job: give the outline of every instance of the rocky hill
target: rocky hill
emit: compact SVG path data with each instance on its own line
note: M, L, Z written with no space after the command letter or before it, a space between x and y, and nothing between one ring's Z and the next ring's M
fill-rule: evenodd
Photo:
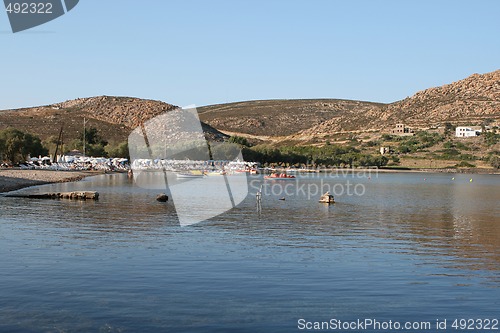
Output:
M65 110L78 111L82 111L90 117L94 119L122 125L131 128L135 128L145 121L165 112L175 110L176 106L159 101L139 99L137 98L119 97L102 96L98 97L77 99L51 105L48 107Z
M401 101L389 104L384 120L392 122L398 122L402 121L415 126L423 126L431 124L432 122L439 123L448 121L456 124L473 122L477 123L485 119L496 119L500 118L500 70L497 71L480 75L481 74L474 74L463 80L442 86L428 89L418 92L414 95Z
M487 119L500 120L500 70L485 74L475 74L463 80L439 87L427 89L401 101L387 104L342 100L286 100L252 101L209 106L200 108L200 119L220 130L245 135L263 135L279 137L288 136L282 140L293 140L308 141L312 138L325 137L341 133L381 132L389 130L397 123L404 123L410 126L423 128L442 125L447 121L455 125L466 124L478 124Z
M362 114L383 108L384 104L349 100L327 99L308 99L304 100L268 100L241 102L207 106L198 109L201 120L220 130L229 132L244 133L257 136L285 136L292 135L298 132L321 124L326 121L350 117L355 114Z
M417 92L414 96L389 104L333 99L275 100L251 101L214 105L197 108L207 138L211 140L222 140L228 137L218 131L267 140L285 142L317 142L341 133L382 133L387 131L397 123L404 123L412 127L426 127L442 125L447 121L454 125L465 124L477 125L486 120L500 121L500 70L485 74L474 74L467 78L450 84ZM131 131L145 121L163 113L175 110L176 106L164 102L125 97L100 96L73 100L46 106L13 110L0 111L0 128L13 127L39 135L42 139L58 135L60 128L64 126L65 141L81 136L84 118L88 119L88 125L98 128L109 141L119 142L127 139Z
M37 135L44 139L53 136L57 136L62 126L64 127L64 137L66 142L76 138L80 138L83 132L83 123L85 118L88 126L96 127L106 139L112 142L120 142L126 140L133 129L139 126L142 122L146 121L166 112L175 112L176 106L164 102L125 97L99 96L101 97L83 98L39 107L0 111L0 129L14 127ZM213 140L220 140L228 137L206 124L201 124L208 139Z

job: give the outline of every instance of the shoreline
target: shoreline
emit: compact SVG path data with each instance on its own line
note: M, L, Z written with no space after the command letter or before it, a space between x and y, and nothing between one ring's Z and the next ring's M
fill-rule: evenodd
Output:
M55 183L74 182L79 181L87 177L99 175L104 173L97 171L65 171L43 170L31 170L9 169L0 169L0 193L5 193L19 190L25 188L35 186Z
M443 168L414 168L414 169L382 167L383 168L368 168L364 167L362 168L323 168L318 170L312 169L303 170L299 169L292 172L286 168L272 168L272 170L280 171L281 172L305 174L326 173L350 173L363 172L368 173L372 172L389 173L446 173L469 174L481 174L500 175L500 170L491 168Z
M88 177L104 174L102 171L66 171L44 170L0 169L0 193L6 193L34 186L56 183L75 182ZM481 174L500 175L500 170L490 169L423 169L373 168L361 168L357 169L343 168L333 168L331 169L321 169L319 173L329 173L333 172L345 174L351 173L362 172L373 173L371 172L392 173L440 173ZM296 173L309 174L316 174L318 170L311 170L307 171L299 171ZM285 171L285 167L281 170ZM279 168L274 170L280 170Z

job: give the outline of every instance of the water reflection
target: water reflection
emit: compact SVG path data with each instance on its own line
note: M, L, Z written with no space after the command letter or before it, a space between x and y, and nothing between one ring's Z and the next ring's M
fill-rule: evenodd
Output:
M98 202L77 202L65 200L32 200L0 197L1 212L0 221L0 283L7 287L0 295L0 331L132 331L151 332L166 331L213 332L227 330L292 332L298 316L321 320L334 315L340 318L386 318L404 320L434 320L438 317L489 317L497 314L500 285L499 263L500 249L498 193L499 177L474 176L474 183L456 176L456 183L452 183L449 175L393 174L354 180L367 187L364 196L337 196L335 205L327 206L317 203L319 197L287 196L283 202L280 195L269 194L263 197L260 216L256 210L255 197L250 196L233 210L203 223L183 228L179 227L173 202L159 203L155 199L160 189L150 190L136 187L125 175L105 175L70 184L54 184L26 191L44 191L96 190L102 194ZM312 177L302 181L318 184L322 178ZM322 179L333 184L342 180Z
M336 198L337 204L329 206L317 203L317 197L307 198L300 194L287 197L285 201L278 200L281 195L264 194L262 201L262 212L257 214L254 197L250 196L235 209L187 230L213 228L229 231L241 237L257 237L273 243L299 247L310 246L329 248L343 245L339 240L361 239L369 243L373 237L404 243L404 249L398 247L397 251L411 251L418 254L437 255L445 254L459 258L470 268L498 270L500 261L500 209L497 204L500 200L500 179L496 176L474 176L475 180L471 183L468 175L457 175L453 181L450 175L410 174L384 174L370 179L361 178L352 180L363 185L367 188L363 196L342 196ZM31 192L89 190L99 191L101 195L99 202L47 201L2 198L2 218L22 218L23 223L73 229L72 236L90 238L102 233L120 233L124 235L118 239L142 237L144 233L165 235L179 230L174 202L160 203L154 199L163 190L138 188L126 175L106 175L89 178L82 182L46 185L26 190ZM300 182L319 183L340 181L317 177L301 179L295 186L299 186ZM150 184L155 184L155 175L148 174Z

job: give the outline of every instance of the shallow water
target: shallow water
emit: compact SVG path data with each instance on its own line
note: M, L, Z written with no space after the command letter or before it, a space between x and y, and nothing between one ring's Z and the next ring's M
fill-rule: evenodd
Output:
M24 190L34 192L52 191L95 190L101 193L99 202L44 201L0 197L0 287L0 332L298 332L298 320L325 321L336 318L344 321L369 318L402 322L448 320L448 332L454 319L469 318L499 318L500 289L500 176L483 175L417 174L382 174L369 177L334 178L323 176L303 177L289 185L292 196L278 192L281 185L270 182L265 186L261 212L257 213L254 195L232 210L205 222L180 228L173 203L155 202L157 191L136 187L125 175L109 175L90 178L78 183L56 184ZM363 195L336 195L336 205L326 206L317 202L321 193L305 194L296 189L301 186L345 184L346 180L363 186Z

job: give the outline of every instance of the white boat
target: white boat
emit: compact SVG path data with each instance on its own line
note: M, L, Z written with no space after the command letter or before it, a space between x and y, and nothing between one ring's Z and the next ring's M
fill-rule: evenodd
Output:
M203 178L204 176L203 174L199 174L185 173L177 173L176 176L178 179L182 179L199 178Z
M224 171L209 171L211 172L206 172L205 175L210 176L222 176L226 174L226 172Z

